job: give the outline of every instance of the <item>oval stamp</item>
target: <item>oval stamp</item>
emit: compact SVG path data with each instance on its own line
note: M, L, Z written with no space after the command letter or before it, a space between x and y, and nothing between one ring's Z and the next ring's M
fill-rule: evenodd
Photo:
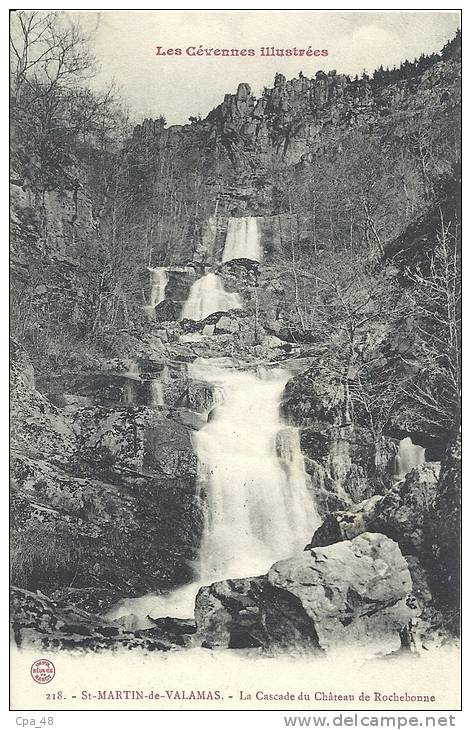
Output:
M54 678L55 674L55 667L52 661L45 659L39 659L32 663L31 670L31 675L34 681L41 684L48 683Z

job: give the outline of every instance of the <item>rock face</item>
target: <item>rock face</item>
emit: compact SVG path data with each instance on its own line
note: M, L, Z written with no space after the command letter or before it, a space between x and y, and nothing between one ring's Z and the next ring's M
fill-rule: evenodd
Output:
M376 444L367 428L346 422L343 403L343 395L336 384L327 382L315 366L297 374L287 382L282 403L282 412L287 421L300 429L300 443L306 462L306 471L310 476L320 515L324 515L340 509L349 509L351 505L375 494L384 492L392 482L396 449L394 440L383 438Z
M13 445L23 454L33 454L40 453L47 456L57 462L71 457L75 448L75 434L68 416L49 402L50 401L35 389L35 381L34 370L30 360L25 351L14 341L11 348L11 416L12 438Z
M107 406L76 402L72 409L58 407L35 388L34 370L24 351L16 343L13 347L12 448L12 582L22 588L45 591L54 598L70 601L72 605L94 611L103 610L123 596L138 595L174 586L191 579L192 573L188 563L196 557L202 528L202 513L196 494L196 456L192 447L189 428L173 417L170 409L109 402Z
M346 128L363 124L372 126L380 120L384 108L400 107L411 85L421 95L432 96L440 104L440 81L448 72L445 63L436 63L423 74L422 84L418 89L414 79L382 84L375 83L372 79L352 79L333 70L328 72L318 71L312 79L301 73L297 78L287 79L283 74L276 74L272 88L265 88L261 96L256 98L248 84L240 84L234 94L226 94L222 103L212 110L206 118L190 125L165 129L156 121L148 119L134 129L134 140L156 139L161 146L170 146L196 129L219 130L230 160L242 168L244 155L252 163L267 164L269 154L275 154L290 163L308 160L321 149L328 127ZM240 195L240 206L250 196L257 197L251 185L248 181Z
M202 381L190 380L185 391L176 403L176 406L185 407L198 413L209 412L220 400L221 394L214 385Z
M430 547L430 538L431 514L437 490L439 469L439 464L426 463L412 470L403 481L398 483L383 496L376 495L355 505L344 511L338 511L328 515L323 523L315 532L310 547L324 546L343 540L351 540L365 531L380 532L395 540L405 555L422 555L428 552Z
M405 600L413 587L408 567L396 543L383 535L365 532L353 540L313 549L293 558L276 563L265 576L224 581L200 589L196 601L197 636L204 646L232 648L258 646L272 649L303 646L313 650L332 651L343 647L369 644L377 650L392 651L400 647L399 634L412 618L413 612Z

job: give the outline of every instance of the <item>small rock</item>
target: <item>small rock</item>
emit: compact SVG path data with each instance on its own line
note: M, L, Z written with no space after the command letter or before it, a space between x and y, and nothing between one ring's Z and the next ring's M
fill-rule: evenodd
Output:
M216 332L220 332L228 334L232 334L238 332L240 328L238 321L226 316L222 316L219 320L216 325Z
M262 343L264 347L271 348L275 348L282 347L285 343L277 337L275 336L267 336L263 339Z
M162 343L167 343L168 341L168 334L166 330L162 329L159 329L155 330L155 336L159 338Z
M130 630L138 628L139 622L138 617L134 614L130 614L128 615L122 616L117 619L115 619L115 623L119 624L119 625L128 630Z

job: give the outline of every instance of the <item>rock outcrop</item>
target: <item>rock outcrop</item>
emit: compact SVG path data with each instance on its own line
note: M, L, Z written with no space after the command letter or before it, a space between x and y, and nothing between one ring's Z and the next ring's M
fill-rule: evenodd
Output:
M12 439L13 446L23 454L41 454L59 463L72 457L75 450L75 435L69 416L54 406L47 398L36 390L34 370L31 361L26 352L17 342L13 341L11 347L11 417Z
M320 374L316 365L293 376L287 383L282 404L282 411L287 421L300 429L301 448L306 460L306 470L311 477L313 491L322 516L342 509L346 509L368 497L384 492L392 483L396 450L395 441L384 437L379 442L375 442L369 430L361 425L351 423L345 416L343 390Z
M215 407L222 397L222 393L213 385L204 381L190 380L185 391L176 403L177 406L188 408L199 413L209 412L214 407Z
M329 652L342 648L368 645L376 651L390 652L400 648L400 633L412 618L413 612L406 600L412 587L408 566L395 542L380 534L364 533L352 540L310 550L298 556L274 564L266 576L223 581L201 589L197 596L195 613L198 638L204 646L234 648L259 646L273 650L292 647Z
M405 557L411 575L412 585L410 604L416 608L413 629L409 632L407 640L413 647L429 649L440 645L459 633L457 603L459 592L459 530L456 523L453 527L452 515L458 515L457 487L459 479L452 469L459 469L459 462L455 461L460 449L455 440L448 450L449 461L445 461L441 469L438 463L426 463L415 468L401 481L383 495L376 495L348 508L328 515L314 534L308 549L337 544L339 540L351 540L367 531L379 532L396 541ZM442 492L444 483L452 491L444 498L446 489ZM440 538L445 549L438 548ZM451 521L445 522L449 514Z
M323 523L315 532L310 545L312 548L329 545L342 540L351 540L365 531L382 533L397 542L404 555L423 555L430 552L430 538L431 522L437 490L440 464L427 463L413 469L403 481L399 482L384 495L375 495L370 498L352 506L348 510L334 512L326 517Z

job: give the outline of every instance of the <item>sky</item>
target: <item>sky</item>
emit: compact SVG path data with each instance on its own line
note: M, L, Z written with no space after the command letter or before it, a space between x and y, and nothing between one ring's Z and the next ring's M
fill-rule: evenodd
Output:
M421 54L439 50L454 34L460 22L458 11L384 11L380 12L314 11L198 11L95 11L76 13L85 29L92 33L92 45L101 69L96 83L104 86L114 78L135 122L144 117L165 116L169 124L185 124L190 116L205 115L222 101L225 93L234 93L239 83L247 82L258 96L264 86L272 86L275 73L282 73L288 78L296 77L301 69L305 76L312 77L319 69L351 74L370 72L381 65L391 67ZM295 58L264 58L259 56L260 46L328 49L328 57ZM253 48L258 54L253 57L191 57L185 54L185 48L201 45L205 48ZM182 56L156 56L155 47L182 48Z

